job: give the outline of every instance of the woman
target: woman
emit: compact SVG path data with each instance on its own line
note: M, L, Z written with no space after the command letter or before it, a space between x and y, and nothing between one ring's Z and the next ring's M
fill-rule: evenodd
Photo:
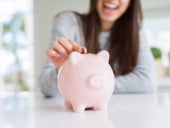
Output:
M115 93L143 93L154 92L155 88L155 73L154 62L153 57L147 44L144 34L141 29L142 15L140 0L90 0L90 9L88 14L81 14L73 12L64 12L58 15L55 20L52 33L52 40L50 45L50 49L46 51L46 53L49 59L41 74L39 84L40 84L40 88L43 94L48 97L51 97L57 94L57 71L62 65L68 57L71 52L76 51L82 53L82 46L86 47L88 52L92 53L96 53L102 49L108 50L110 54L110 65L111 65L115 75L116 76Z

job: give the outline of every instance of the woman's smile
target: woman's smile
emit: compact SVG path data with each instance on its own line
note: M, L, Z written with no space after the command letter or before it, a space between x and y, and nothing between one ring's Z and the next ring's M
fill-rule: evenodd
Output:
M97 9L102 25L102 30L108 30L113 26L114 22L120 18L124 13L127 9L129 5L130 1L131 0L98 0L97 3Z
M106 15L110 16L115 14L118 9L118 5L113 3L107 3L107 2L103 4L103 11L105 14Z

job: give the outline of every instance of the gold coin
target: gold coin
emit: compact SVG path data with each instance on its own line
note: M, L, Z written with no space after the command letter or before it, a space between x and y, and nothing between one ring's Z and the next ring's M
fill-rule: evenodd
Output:
M84 47L82 47L82 53L85 54L87 53L87 49Z

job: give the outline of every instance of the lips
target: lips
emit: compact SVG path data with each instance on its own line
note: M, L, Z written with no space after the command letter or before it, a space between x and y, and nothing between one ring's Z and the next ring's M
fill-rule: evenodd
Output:
M118 5L110 3L104 3L103 6L103 12L107 15L113 15L118 8Z

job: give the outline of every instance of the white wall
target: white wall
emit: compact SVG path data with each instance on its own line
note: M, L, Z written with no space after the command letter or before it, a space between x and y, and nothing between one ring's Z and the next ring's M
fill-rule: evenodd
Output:
M37 79L40 72L43 66L45 60L45 56L44 52L47 47L49 42L51 29L52 21L53 17L59 12L63 10L75 10L81 12L86 12L88 9L89 0L34 0L34 25L35 31L34 29L35 45L35 78ZM161 16L165 17L169 16L170 18L170 1L168 0L141 0L142 2L144 13L145 18L159 17Z
M164 17L170 17L170 0L141 0L144 14L144 18L150 18L148 19L152 18L156 18L161 17L159 18Z
M35 46L35 77L37 81L37 79L43 66L44 66L45 56L44 52L47 48L48 44L50 40L50 36L52 21L53 18L57 13L62 11L63 10L75 10L81 12L85 12L88 10L88 6L89 0L34 0L34 28Z

